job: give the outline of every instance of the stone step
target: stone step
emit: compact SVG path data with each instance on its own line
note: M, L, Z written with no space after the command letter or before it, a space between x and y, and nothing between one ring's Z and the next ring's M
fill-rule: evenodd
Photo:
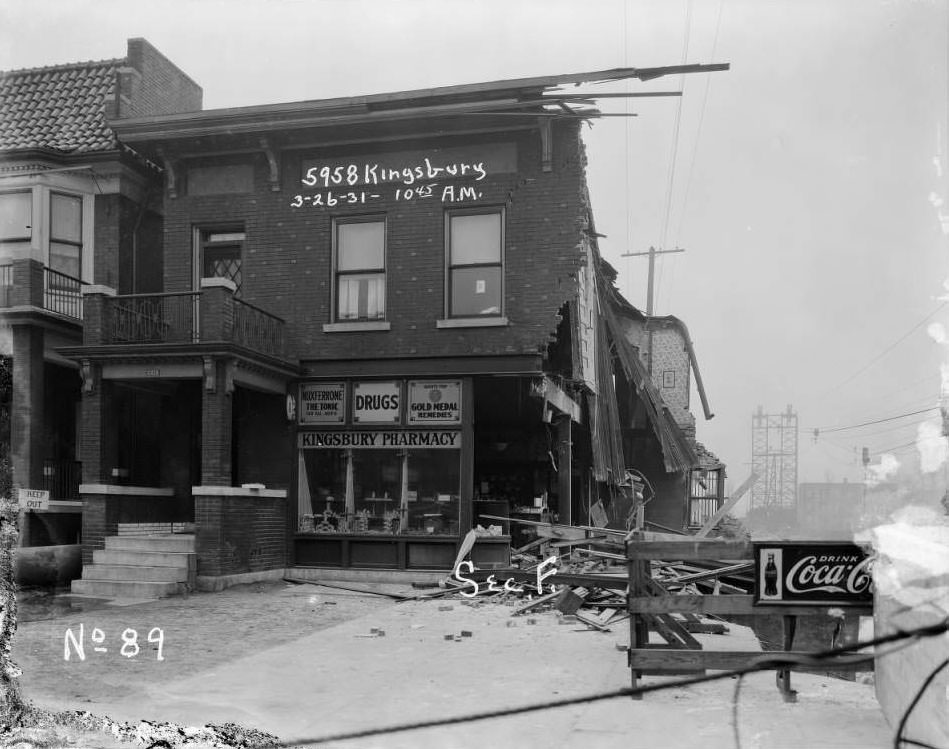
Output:
M194 553L182 552L158 552L131 550L118 550L106 549L93 551L93 564L152 567L156 566L186 568L194 568L196 564L196 558Z
M92 564L82 567L82 580L113 581L171 582L188 582L188 567L128 565L100 564Z
M160 535L138 536L110 536L105 539L105 550L126 551L161 552L195 552L195 535L181 534L162 534Z
M177 594L181 584L176 582L98 580L80 580L72 581L72 592L76 594L107 598L119 598L150 599L161 598Z

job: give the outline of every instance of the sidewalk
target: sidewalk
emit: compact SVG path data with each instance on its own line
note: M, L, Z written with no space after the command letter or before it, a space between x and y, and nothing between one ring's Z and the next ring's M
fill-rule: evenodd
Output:
M250 585L218 593L92 611L48 621L22 624L15 641L14 658L24 670L23 693L40 706L84 709L125 721L152 719L199 726L207 722L234 722L273 733L288 741L522 705L616 689L629 684L624 654L616 649L628 641L625 621L608 633L590 631L577 624L561 624L553 611L511 619L509 607L500 604L464 605L459 598L398 603L317 586ZM731 708L734 679L647 695L641 702L623 698L476 722L324 744L337 747L583 747L647 746L662 749L735 747ZM743 682L738 711L741 747L884 749L893 739L869 686L806 674L793 675L800 702L783 704L771 673L754 674ZM140 633L158 625L164 627L164 661L158 662L152 649L134 658L90 654L88 629L98 625L113 641L121 626L137 627ZM84 620L87 630L86 661L63 661L63 632ZM703 636L717 646L749 647L750 631L734 626L728 636ZM373 628L384 630L385 636L368 636ZM445 640L466 630L472 636Z

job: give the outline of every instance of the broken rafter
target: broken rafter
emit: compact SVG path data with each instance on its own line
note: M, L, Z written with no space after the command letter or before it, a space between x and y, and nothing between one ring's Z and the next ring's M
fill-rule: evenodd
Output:
M662 91L660 92L603 92L599 93L595 92L580 92L564 93L554 92L544 96L544 99L554 101L561 98L570 101L590 101L601 98L635 98L658 97L678 97L682 96L682 91Z

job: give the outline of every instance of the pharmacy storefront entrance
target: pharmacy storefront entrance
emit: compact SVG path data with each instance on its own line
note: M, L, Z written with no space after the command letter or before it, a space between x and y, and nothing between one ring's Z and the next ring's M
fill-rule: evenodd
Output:
M341 380L301 382L295 399L298 456L297 513L294 541L295 565L401 569L450 569L459 541L471 527L472 443L470 380L462 379L434 380ZM509 538L495 537L480 545L493 548L498 562L506 561Z

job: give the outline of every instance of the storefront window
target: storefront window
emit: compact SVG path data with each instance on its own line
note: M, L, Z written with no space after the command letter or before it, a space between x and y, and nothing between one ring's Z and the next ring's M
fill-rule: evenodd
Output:
M460 451L455 449L301 449L299 477L299 532L328 533L458 535L459 528Z
M408 524L410 532L416 533L453 535L458 534L460 469L459 452L452 450L419 450L408 452L407 491Z

